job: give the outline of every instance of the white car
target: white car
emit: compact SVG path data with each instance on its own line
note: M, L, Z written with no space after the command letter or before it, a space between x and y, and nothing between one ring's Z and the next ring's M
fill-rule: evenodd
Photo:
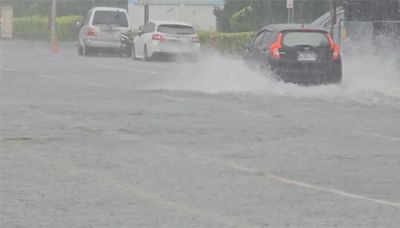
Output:
M134 59L140 58L146 60L148 60L156 56L165 55L183 55L192 58L196 58L200 53L200 44L198 36L193 26L187 23L176 21L151 21L145 24L139 33L139 35L135 37L133 47L132 54Z
M129 34L129 24L127 11L125 9L112 7L96 7L89 10L85 19L76 25L79 26L78 49L79 55L85 55L94 54L100 51L106 51L117 52L121 45L120 34Z

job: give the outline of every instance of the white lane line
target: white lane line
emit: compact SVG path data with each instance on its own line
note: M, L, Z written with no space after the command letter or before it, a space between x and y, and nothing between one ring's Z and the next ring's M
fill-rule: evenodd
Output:
M347 198L355 199L370 202L377 204L399 208L400 208L400 202L396 202L379 199L374 198L360 195L347 192L337 189L319 186L305 182L296 180L281 176L276 175L271 173L267 171L259 170L243 166L231 161L227 161L214 158L206 156L192 155L194 157L210 160L217 163L221 165L227 166L240 171L255 174L261 174L267 178L278 182L300 188L305 188L321 192L329 193L335 195Z
M137 61L134 63L139 65L146 66L150 66L160 68L169 69L173 70L178 68L177 67L166 65L159 64L146 62L141 62Z
M88 83L88 86L98 88L105 88L106 86L102 84L94 83Z
M11 72L15 72L15 69L11 68L1 67L0 70L2 71Z
M55 80L58 80L59 78L59 77L51 75L43 74L39 74L38 77L43 78Z
M389 136L381 134L374 133L361 131L352 131L354 134L366 136L382 139L385 139L386 140L400 142L400 137Z
M263 174L270 179L283 183L294 186L299 187L306 188L329 193L344 197L372 202L378 204L400 208L400 203L377 199L356 194L350 193L332 188L323 187L311 184L304 182L291 179L273 174L268 172L251 169L244 167L233 162L227 162L227 165L235 169L252 173Z
M154 96L160 97L168 100L180 102L186 102L187 100L182 98L173 96L169 96L158 94L154 94Z
M270 118L271 116L272 115L261 113L253 112L241 110L240 112L239 110L240 113L251 116L260 117L266 117Z
M32 57L29 55L25 54L11 53L6 53L6 55L8 55L18 57Z
M134 72L146 73L147 74L157 75L160 73L156 71L151 71L147 70L139 69L132 68L118 67L108 65L100 64L88 64L90 65L103 68L105 69L114 70L120 70Z

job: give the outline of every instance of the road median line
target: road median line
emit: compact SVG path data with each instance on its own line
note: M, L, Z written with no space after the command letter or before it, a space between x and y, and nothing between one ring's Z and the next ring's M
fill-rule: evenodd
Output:
M400 202L393 202L389 201L365 196L347 192L333 188L324 187L312 184L305 182L292 179L274 174L270 172L247 167L243 166L231 161L227 161L209 157L194 155L192 156L210 160L215 162L221 165L227 166L232 168L243 172L250 173L258 175L263 176L271 180L296 187L300 188L304 188L327 193L347 198L361 200L381 205L389 206L394 207L400 209Z
M352 131L353 134L361 135L375 138L383 139L391 141L400 142L400 137L397 137L391 136L375 133L368 132L362 131Z
M154 94L154 96L155 96L169 100L174 101L181 102L185 102L188 100L179 97L171 96L164 95L160 94Z

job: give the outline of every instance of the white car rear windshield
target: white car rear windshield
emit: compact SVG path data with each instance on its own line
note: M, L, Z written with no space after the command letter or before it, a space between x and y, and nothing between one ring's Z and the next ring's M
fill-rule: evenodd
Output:
M128 27L128 22L127 17L125 12L115 11L96 11L94 15L92 24L95 25L114 25L120 27Z
M157 30L161 33L174 34L191 35L195 34L195 31L193 27L184 25L173 25L169 24L167 25L159 25Z
M288 32L284 33L283 40L283 45L287 47L292 47L305 45L315 47L329 47L329 41L326 33L318 32L309 32L298 31L294 32Z

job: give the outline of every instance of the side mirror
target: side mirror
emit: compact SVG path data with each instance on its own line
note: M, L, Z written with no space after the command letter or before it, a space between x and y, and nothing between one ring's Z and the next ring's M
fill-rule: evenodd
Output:
M80 21L76 21L75 24L76 28L78 28L78 29L82 26L82 22Z
M139 26L138 33L139 37L140 36L144 33L143 30L143 26Z
M242 44L243 48L247 50L251 50L251 43L248 41L246 41L246 42Z

